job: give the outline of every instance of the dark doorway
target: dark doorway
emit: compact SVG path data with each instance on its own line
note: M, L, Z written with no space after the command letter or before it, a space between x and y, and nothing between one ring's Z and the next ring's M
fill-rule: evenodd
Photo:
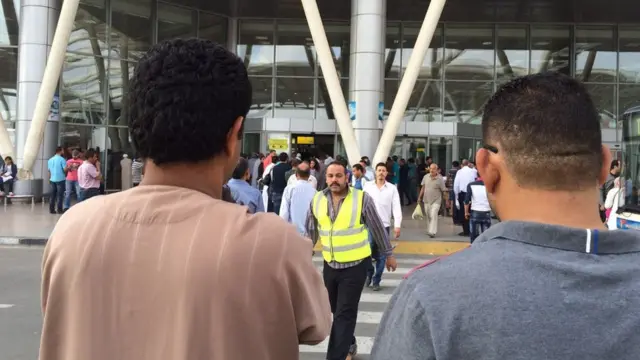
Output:
M292 146L292 152L300 154L303 160L308 160L313 157L320 158L324 155L332 156L334 155L335 135L298 134L292 134L292 138L291 142Z

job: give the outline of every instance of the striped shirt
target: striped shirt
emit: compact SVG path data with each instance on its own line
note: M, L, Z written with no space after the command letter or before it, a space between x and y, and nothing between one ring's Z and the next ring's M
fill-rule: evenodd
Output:
M285 188L279 214L284 220L296 226L299 233L304 236L306 233L306 220L313 198L317 192L315 186L307 180L298 180Z
M139 184L142 180L142 172L144 164L144 162L136 160L135 159L132 163L132 182L135 184Z
M392 255L392 247L389 240L389 235L382 222L377 212L376 206L370 195L364 192L361 223L366 226L371 236L376 243L381 255L389 256ZM313 242L314 247L319 238L317 220L313 213L313 202L310 206L306 221L306 232ZM340 199L337 210L334 210L333 201L330 190L329 188L322 191L323 195L327 198L330 219L334 222L345 198ZM337 269L347 268L355 266L362 262L363 259L357 261L345 263L341 263L334 261L327 264L331 267ZM349 191L354 191L353 187L349 187Z

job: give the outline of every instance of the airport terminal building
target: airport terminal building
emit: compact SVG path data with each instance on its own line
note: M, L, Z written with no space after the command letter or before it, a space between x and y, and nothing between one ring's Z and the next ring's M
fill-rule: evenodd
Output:
M136 60L153 44L166 39L192 37L210 39L226 45L244 59L254 88L253 104L245 126L244 152L289 151L321 151L330 155L345 154L336 119L300 0L82 0L78 9L62 73L45 130L44 141L33 171L36 178L46 177L46 162L58 144L66 147L99 148L107 159L103 163L107 190L120 188L119 162L123 153L134 156L127 129L126 93ZM604 140L619 153L621 139L620 120L625 111L640 104L640 2L631 0L588 1L572 0L447 0L390 153L406 158L432 156L439 165L448 167L452 160L472 157L481 143L480 119L482 106L499 85L518 75L551 70L575 76L586 83L600 111ZM373 156L428 7L429 0L318 0L319 9L362 155ZM1 0L0 11L0 112L13 142L19 166L61 5L61 0Z

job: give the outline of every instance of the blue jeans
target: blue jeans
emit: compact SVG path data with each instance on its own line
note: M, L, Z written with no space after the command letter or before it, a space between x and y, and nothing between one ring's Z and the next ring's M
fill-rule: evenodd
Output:
M78 181L68 180L66 180L65 187L65 192L63 209L65 210L69 208L70 208L70 204L71 198L72 193L75 193L77 201L80 202L81 200L81 190L79 186Z
M476 238L482 233L488 229L491 225L491 211L474 211L472 210L470 214L469 224L470 236L470 242L473 243Z
M371 245L372 251L372 259L376 261L369 268L367 272L367 277L371 279L373 286L380 285L382 275L384 271L386 262L386 256L379 253L377 246L369 234L369 240ZM389 234L390 228L386 226L385 231Z
M50 181L51 187L51 191L49 207L50 212L54 212L57 209L58 212L62 212L63 208L63 203L65 188L65 180L57 182Z

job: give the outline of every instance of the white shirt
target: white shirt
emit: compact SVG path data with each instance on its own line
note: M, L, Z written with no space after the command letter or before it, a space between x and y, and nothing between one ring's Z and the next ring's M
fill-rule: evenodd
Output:
M317 189L317 180L315 176L311 175L309 176L308 182L312 185L314 189ZM294 174L290 176L287 182L287 186L295 184L297 181L298 180L296 175L294 172Z
M478 176L477 174L477 170L465 166L456 172L454 183L454 192L456 196L461 192L467 192L467 187L470 183L475 181Z
M402 220L402 211L400 203L400 198L398 192L397 187L387 181L380 189L375 182L369 182L364 185L363 190L371 196L376 206L377 211L385 227L390 227L390 220L393 214L395 228L400 228Z

